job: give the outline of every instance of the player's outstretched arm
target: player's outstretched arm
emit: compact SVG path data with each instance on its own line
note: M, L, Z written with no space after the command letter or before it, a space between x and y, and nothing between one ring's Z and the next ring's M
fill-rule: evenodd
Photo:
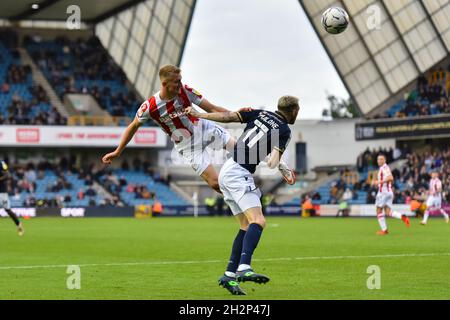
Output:
M229 112L231 111L227 109L213 104L207 100L205 99L203 99L199 106L201 108L205 111L209 113L220 112ZM243 107L238 110L238 112L251 111L252 111L252 108L250 107Z
M191 115L195 117L209 120L224 123L236 122L240 123L241 122L237 112L228 111L224 112L202 113L197 112L194 108L190 107L186 109L186 113Z
M122 136L118 147L114 151L103 156L102 161L103 163L107 164L111 164L113 160L121 155L126 146L130 141L141 125L140 121L139 123L137 116L128 126Z

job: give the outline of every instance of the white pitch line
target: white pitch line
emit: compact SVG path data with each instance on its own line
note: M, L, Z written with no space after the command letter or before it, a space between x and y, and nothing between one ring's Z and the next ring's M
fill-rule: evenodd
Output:
M102 267L115 266L130 266L153 265L166 265L189 264L221 263L227 262L223 260L199 260L197 261L165 261L143 262L117 263L109 263L101 264L103 263L91 264L74 264L52 265L17 266L6 266L0 267L0 270L21 269L32 269L41 268L45 269L50 268L65 268L71 265L76 265L80 267L94 267L98 266ZM420 253L418 254L398 254L376 255L354 256L320 256L298 257L287 257L259 259L253 259L253 261L267 262L270 261L288 261L311 260L322 260L345 259L354 259L377 258L391 258L414 257L446 256L450 256L450 253Z

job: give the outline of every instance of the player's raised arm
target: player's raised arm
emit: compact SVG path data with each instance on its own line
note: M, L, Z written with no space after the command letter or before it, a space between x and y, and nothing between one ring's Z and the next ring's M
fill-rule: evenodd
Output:
M190 107L186 109L186 113L187 113L195 117L209 120L224 123L237 122L241 122L239 115L238 117L238 112L227 111L223 112L204 113L200 113L195 110L194 108Z
M123 151L134 135L142 124L136 116L134 119L128 126L124 132L121 138L120 142L118 146L114 151L103 156L102 161L103 163L107 164L111 164L114 159L120 156Z

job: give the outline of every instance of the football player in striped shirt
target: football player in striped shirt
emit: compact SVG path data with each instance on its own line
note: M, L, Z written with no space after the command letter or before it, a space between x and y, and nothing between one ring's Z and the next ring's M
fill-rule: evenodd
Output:
M182 83L181 69L170 64L160 69L159 74L161 85L161 89L142 104L137 111L135 119L131 122L122 136L120 143L116 150L103 156L102 160L104 164L109 164L122 153L128 143L141 125L150 119L156 122L167 135L171 137L175 148L191 165L195 172L205 180L211 188L220 193L218 182L218 176L205 146L220 149L225 148L231 150L235 142L228 132L213 122L199 119L191 115L186 114L186 108L194 104L208 112L228 112L225 108L212 104L197 91ZM244 108L240 110L247 110L251 108Z
M444 217L446 223L449 223L449 215L443 210L441 206L442 202L442 183L436 170L431 173L431 179L429 185L429 190L428 192L429 196L427 200L427 208L424 214L423 220L421 221L421 225L426 225L429 215L430 211L436 210L440 212Z
M381 228L377 233L379 235L388 235L388 230L386 222L385 215L398 219L401 219L405 224L408 228L410 226L410 222L408 218L404 215L398 212L393 210L393 200L394 196L393 192L392 187L394 180L390 169L386 162L386 156L383 154L379 154L377 158L377 162L379 166L379 169L377 177L378 180L373 180L371 183L378 186L378 192L376 196L376 211L379 224Z

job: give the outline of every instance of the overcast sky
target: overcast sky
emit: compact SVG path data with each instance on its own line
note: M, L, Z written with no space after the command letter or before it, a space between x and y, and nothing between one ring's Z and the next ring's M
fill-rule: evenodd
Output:
M274 110L279 97L286 94L296 95L300 98L302 108L299 116L303 119L314 119L321 118L322 109L328 106L326 91L341 97L349 97L346 90L301 7L297 0L198 0L195 11L181 66L183 70L183 81L196 89L212 102L234 110L242 106L250 106L254 107L267 106L269 110Z

